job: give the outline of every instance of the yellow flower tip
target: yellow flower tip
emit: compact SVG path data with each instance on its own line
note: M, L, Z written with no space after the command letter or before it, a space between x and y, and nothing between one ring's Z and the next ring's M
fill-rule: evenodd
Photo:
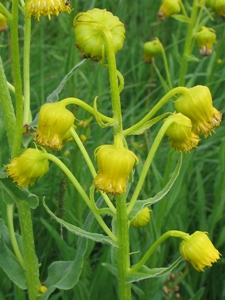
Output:
M60 150L64 146L65 142L71 138L70 129L73 125L75 118L73 114L68 110L67 110L63 101L53 103L46 103L41 107L38 121L38 125L37 130L34 136L36 143L42 146L55 150Z
M66 0L27 0L25 6L26 15L29 19L32 15L33 16L39 20L41 16L48 16L49 19L51 19L51 15L55 15L57 16L62 12L66 12L70 13L71 12L70 1Z
M162 4L158 12L158 18L161 20L163 20L169 17L174 14L178 14L179 13L181 9L180 7L179 0L163 0L162 3Z
M40 293L43 294L48 290L46 286L42 285L41 285L39 289Z
M118 195L126 193L127 181L128 177L132 170L135 163L137 163L137 158L133 152L129 150L124 147L118 148L114 145L102 145L95 150L95 156L97 160L98 168L98 173L94 180L94 184L98 190L111 194Z
M147 207L144 208L140 211L139 212L135 217L135 218L131 220L130 224L135 227L142 227L147 225L147 224L150 220L150 214L151 210Z
M23 152L20 156L15 158L11 160L10 164L7 165L6 168L8 175L12 178L14 182L17 182L18 186L22 188L23 188L29 185L33 185L35 181L35 180L39 179L47 173L49 169L49 164L48 160L45 155L44 151L37 149L29 148Z
M215 30L202 26L202 27L199 32L194 35L196 36L194 36L198 44L200 53L203 56L207 56L211 55L212 51L213 44L215 43L216 39L216 37Z
M215 131L213 130L221 124L222 115L217 109L213 107L212 101L212 97L209 89L205 86L199 85L189 89L189 93L186 93L179 97L175 102L176 111L180 112L190 118L192 123L192 131L198 135L202 134L206 137Z
M168 128L166 132L167 137L168 136L171 146L172 147L176 150L184 152L189 152L192 148L197 147L198 143L199 143L200 139L192 130L192 124L190 119L184 115L180 113L176 113L172 115L165 119L165 122L169 122L173 121Z
M0 12L0 32L2 32L6 30L7 28L7 20L4 15L3 16Z
M107 46L108 48L106 37L112 38L114 49L115 54L122 49L125 38L125 33L124 24L120 21L118 17L113 15L112 13L103 9L94 8L93 10L89 10L86 12L79 13L74 19L74 23L76 40L76 44L78 48L81 52L83 57L92 59L98 61L107 56Z
M144 61L147 63L151 63L154 58L160 53L162 52L163 47L160 41L156 38L155 40L151 41L145 43L143 47L144 55Z
M184 259L190 262L194 268L198 271L204 271L204 268L212 266L212 263L218 262L216 261L220 259L221 254L219 252L214 246L210 240L207 234L207 232L196 231L196 232L191 235L190 235L183 240L180 245L180 252Z

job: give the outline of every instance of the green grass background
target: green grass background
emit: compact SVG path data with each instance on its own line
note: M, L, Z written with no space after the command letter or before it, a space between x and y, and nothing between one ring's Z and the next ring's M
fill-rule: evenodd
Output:
M62 14L58 17L53 16L51 20L42 17L40 21L32 20L31 68L31 105L34 118L41 106L67 73L81 60L80 54L76 47L73 26L73 18L79 11L85 11L94 7L105 8L118 16L125 26L126 36L124 47L117 55L117 66L125 80L125 87L121 95L124 124L125 128L136 122L149 111L165 93L153 66L144 64L142 47L143 43L158 37L164 46L168 60L173 86L177 85L187 25L172 18L159 22L156 14L162 2L149 0L137 1L120 0L99 1L71 0L73 10L70 15ZM130 234L132 256L132 263L136 262L160 234L172 229L178 229L192 233L197 230L207 231L222 255L220 261L212 267L200 273L184 262L174 271L176 279L167 277L142 281L133 285L133 299L144 300L176 299L174 292L167 296L163 292L163 287L179 285L180 299L189 300L207 299L214 300L225 299L225 266L224 262L225 242L225 126L223 120L221 125L209 139L202 139L198 148L185 155L181 173L169 194L159 203L152 207L151 221L146 227L138 229L132 228ZM49 299L76 300L114 300L118 299L116 278L101 263L110 262L110 247L89 242L83 270L79 283L70 291L56 291ZM207 85L211 91L215 107L224 113L225 107L224 81L225 77L225 38L224 23L220 17L213 15L214 21L210 20L207 24L217 30L217 42L210 57L200 57L196 44L193 53L200 61L190 62L186 76L186 86L191 87L198 84ZM48 266L55 260L71 260L75 256L77 237L63 229L48 216L40 201L38 208L33 211L34 229L37 256L41 264L40 271L41 280L45 281ZM67 183L65 178L55 166L51 165L50 172L31 189L41 198L45 195L49 207L58 215L77 226L82 224L88 212L75 190ZM107 114L111 114L111 106L107 70L98 64L87 60L69 80L61 93L60 98L74 96L92 104L95 96L98 96L98 109ZM175 168L177 153L171 149L165 137L156 156L141 193L140 197L144 199L155 195L165 184ZM72 170L88 192L92 179L84 163L76 145L69 142L59 155ZM128 137L129 147L138 155L140 161L133 179L138 179L145 158L157 132L157 125L140 136ZM112 143L112 130L100 128L94 119L87 128L77 128L78 133L87 135L88 139L85 144L91 157L96 147L104 143ZM149 267L169 266L179 255L179 240L171 238L162 245L147 263ZM19 291L0 270L0 299L27 299L23 292ZM0 33L0 51L4 64L8 80L12 82L9 33ZM1 164L8 164L7 142L3 124L0 119ZM78 121L88 119L89 115L80 109L72 108ZM165 72L161 55L156 58L156 65L165 79ZM0 213L2 218L6 219L5 203L0 202ZM20 39L22 48L23 36L23 20L21 14ZM70 156L65 158L64 151L70 150ZM168 104L164 111L173 109L172 105ZM15 214L15 227L19 229ZM106 220L110 225L110 217ZM189 1L183 1L188 5Z

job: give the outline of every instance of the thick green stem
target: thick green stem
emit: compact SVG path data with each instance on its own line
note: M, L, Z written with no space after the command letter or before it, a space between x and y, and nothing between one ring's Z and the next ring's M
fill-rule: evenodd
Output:
M118 276L119 292L120 300L130 300L131 298L131 285L127 283L126 282L126 278L128 271L130 268L130 258L129 239L129 235L128 218L126 210L126 195L120 195L122 196L117 196L116 201L117 214L116 217L117 228L118 248L117 252L118 254L117 258L118 270Z
M38 262L35 254L35 250L33 234L33 230L31 216L30 208L27 202L23 201L17 201L18 212L19 216L22 239L24 256L24 261L26 276L27 286L28 290L29 300L36 300L38 297L38 293L40 285L39 277L39 273Z
M149 249L145 254L140 261L129 270L129 274L131 274L139 270L146 262L149 258L155 251L160 244L162 243L168 238L172 236L172 237L176 237L180 238L185 239L186 236L188 236L190 235L186 233L181 231L174 230L170 230L162 235Z
M195 26L196 16L197 18L198 6L198 0L194 0L193 3L191 13L190 23L189 21L188 26L187 34L185 38L185 43L181 66L180 70L179 83L180 86L185 85L185 76L187 71L188 59L189 59L188 56L190 55L191 51L191 46L193 35L193 30Z

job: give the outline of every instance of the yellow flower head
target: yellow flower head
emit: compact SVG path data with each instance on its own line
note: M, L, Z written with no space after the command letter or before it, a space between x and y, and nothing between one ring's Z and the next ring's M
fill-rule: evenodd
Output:
M194 35L196 36L194 36L198 44L200 53L203 56L208 56L212 53L212 49L214 42L215 44L216 37L215 30L203 26L199 32Z
M178 150L184 152L189 152L192 148L197 147L198 143L200 140L198 136L194 133L192 131L192 124L190 119L184 115L180 113L176 113L166 118L165 122L169 121L174 120L172 124L167 128L166 134L169 138L171 146L176 150Z
M206 3L205 4L211 8L215 13L223 17L224 19L225 15L225 1L223 0L206 0Z
M156 38L155 40L151 41L145 43L143 47L144 53L144 61L147 63L151 63L154 58L160 53L162 52L163 47L160 41Z
M150 220L150 211L151 211L148 207L144 207L135 217L135 218L131 220L130 224L135 227L142 227L147 225L147 224Z
M41 150L34 148L29 148L23 152L20 156L13 159L11 161L6 167L8 174L13 180L15 182L17 182L18 186L23 188L29 185L33 185L36 179L37 179L41 178L44 174L48 172L49 168L49 164L48 160L45 155L45 154L46 153Z
M73 125L75 118L73 114L68 110L67 110L63 101L59 101L61 102L49 103L44 104L41 108L38 121L38 125L37 130L34 137L35 141L40 145L54 150L60 150L63 146L66 140L70 137L69 130Z
M192 122L193 130L197 135L202 134L206 137L212 133L216 127L220 125L222 117L221 113L215 108L213 107L211 94L209 89L205 86L199 85L189 89L189 93L186 93L179 97L175 102L176 111L180 112L190 118Z
M174 14L178 14L179 13L181 9L180 7L179 0L163 0L162 3L162 4L158 12L158 18L161 20L163 20L169 17Z
M5 31L7 28L7 20L4 16L4 14L3 16L0 12L0 32Z
M205 232L197 231L191 235L185 236L185 239L181 242L180 247L180 252L184 259L190 262L194 268L198 271L204 271L204 268L208 266L212 266L212 263L215 263L220 258L220 254L219 252L214 246L208 237L207 233Z
M118 17L107 11L104 9L93 8L95 9L80 13L75 17L74 21L76 41L77 46L80 50L83 56L87 58L89 57L95 60L101 60L103 56L107 57L107 45L106 36L108 36L112 39L114 48L114 52L117 53L123 46L124 41L125 37L125 33L124 24L120 21Z
M57 16L62 12L66 12L70 13L71 11L70 5L70 1L66 0L27 0L25 4L25 9L26 15L29 19L32 15L33 16L39 20L41 15L42 16L48 16L49 19L51 19L51 15L55 15Z
M98 168L98 173L94 180L94 184L97 189L107 193L116 195L123 194L126 192L127 181L128 177L132 170L134 165L137 162L137 158L133 152L129 150L124 147L119 147L119 148L114 145L102 145L95 150L95 156L97 160Z

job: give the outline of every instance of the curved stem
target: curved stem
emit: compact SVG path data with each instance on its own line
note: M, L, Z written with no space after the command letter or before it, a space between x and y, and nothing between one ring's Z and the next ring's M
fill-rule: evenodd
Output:
M163 124L158 133L153 143L145 162L140 176L136 187L132 197L129 204L127 208L127 210L128 216L132 209L142 188L144 181L149 170L151 164L153 160L155 154L161 142L163 137L164 137L165 133L168 128L174 121L169 119Z
M7 204L7 221L10 238L13 249L18 261L23 269L24 267L24 260L21 253L16 239L14 227L13 221L13 217L14 205L12 204Z
M129 128L125 130L123 132L125 136L131 134L138 128L139 128L152 118L158 111L158 110L166 104L174 95L178 94L182 94L189 93L189 89L185 87L176 87L168 92L154 107L150 110L148 114L137 123Z
M51 154L47 153L46 152L45 157L55 163L65 174L66 175L77 190L80 195L85 202L88 207L92 212L98 222L102 228L106 233L112 240L117 241L117 239L116 237L111 231L105 223L100 215L94 210L93 209L91 202L89 198L80 184L72 173L61 160L60 160L55 156Z
M172 89L172 83L170 74L169 70L168 63L164 48L162 46L162 53L164 64L165 69L168 83L169 87L169 89Z
M170 230L162 235L149 249L138 263L131 267L131 268L128 272L128 274L131 274L139 270L146 262L149 258L155 251L160 244L162 243L168 238L172 236L173 237L184 238L185 240L185 236L189 236L190 235L186 233L181 231L174 230Z

